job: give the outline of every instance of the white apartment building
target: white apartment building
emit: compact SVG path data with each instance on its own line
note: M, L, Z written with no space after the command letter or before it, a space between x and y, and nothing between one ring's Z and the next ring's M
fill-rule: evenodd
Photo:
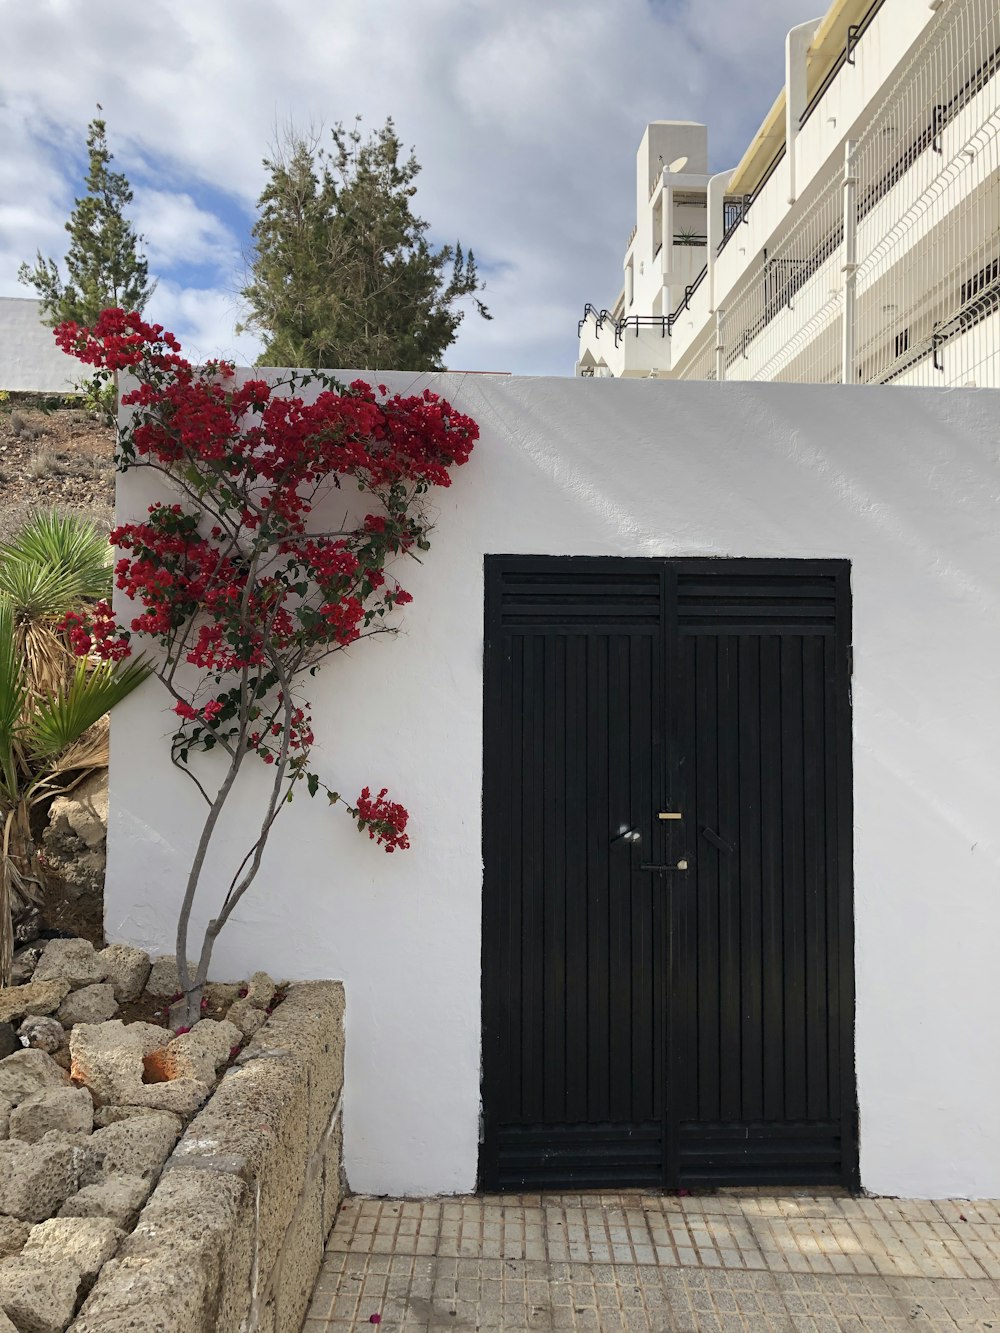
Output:
M736 168L709 174L707 127L691 122L656 121L647 126L637 156L635 225L625 250L623 288L610 308L586 306L579 328L578 375L776 381L1000 386L1000 78L1000 0L835 0L825 16L794 27L786 36L786 83Z

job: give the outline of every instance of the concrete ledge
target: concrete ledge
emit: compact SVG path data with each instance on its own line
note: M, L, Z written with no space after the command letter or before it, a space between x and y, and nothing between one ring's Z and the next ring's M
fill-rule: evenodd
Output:
M343 986L336 982L313 982L293 986L178 1143L160 1181L116 1259L106 1265L70 1331L84 1333L298 1333L342 1193L340 1101L343 1082Z

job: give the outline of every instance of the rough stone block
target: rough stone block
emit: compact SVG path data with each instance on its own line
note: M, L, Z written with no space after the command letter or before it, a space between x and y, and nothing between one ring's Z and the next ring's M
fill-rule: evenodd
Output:
M0 1212L28 1222L40 1222L53 1215L69 1195L76 1192L79 1184L77 1154L80 1150L65 1144L29 1144L16 1140L0 1141Z
M104 1128L112 1124L139 1116L157 1113L157 1108L131 1105L127 1106L112 1104L107 1104L95 1108L94 1115L94 1128Z
M4 1312L0 1308L0 1333L19 1333L19 1331Z
M261 1209L259 1271L267 1273L273 1265L304 1185L307 1159L305 1126L308 1122L308 1074L306 1068L286 1060L256 1060L249 1066L227 1072L210 1102L191 1123L173 1155L168 1173L189 1166L232 1171L253 1187L258 1184L268 1207Z
M239 999L240 991L244 989L242 982L208 982L203 988L203 997L212 1006L218 1008L227 1008Z
M68 1035L60 1022L55 1017L34 1015L24 1019L18 1030L18 1036L27 1042L28 1047L41 1050L52 1055L68 1044Z
M93 1100L85 1088L62 1087L44 1089L26 1098L10 1113L9 1137L36 1144L48 1131L57 1130L72 1135L88 1135L93 1127Z
M126 1260L115 1258L107 1263L72 1326L72 1333L207 1333L214 1328L203 1266L192 1264L190 1268L142 1260Z
M166 955L153 960L145 989L147 994L170 999L179 993L181 988L175 955ZM193 974L197 966L196 962L189 961L189 971Z
M12 975L12 985L21 985L31 979L38 962L44 950L44 945L36 944L31 944L15 951L13 956Z
M45 1261L27 1258L23 1254L0 1261L0 1307L20 1333L62 1333L73 1316L80 1284L80 1274L70 1262L49 1257Z
M0 1095L15 1106L31 1095L47 1088L65 1086L70 1082L67 1073L45 1052L32 1049L23 1049L0 1061Z
M26 984L0 988L0 1021L19 1023L28 1015L52 1014L72 988L69 982L61 977L48 980L33 980Z
M138 1024L126 1026L120 1019L93 1024L80 1023L73 1028L70 1038L73 1076L79 1082L84 1082L91 1090L97 1103L121 1103L126 1100L124 1095L142 1084L144 1045Z
M32 1224L12 1217L0 1216L0 1259L20 1252L32 1228Z
M54 979L66 979L73 988L104 981L107 975L107 966L89 941L77 938L65 939L54 939L49 941L35 969L32 981L39 982Z
M180 1123L178 1117L166 1112L158 1112L118 1122L94 1132L82 1150L83 1160L80 1173L80 1185L94 1184L112 1174L127 1174L153 1179L163 1166L179 1135Z
M33 1227L22 1252L25 1258L44 1263L66 1261L78 1270L85 1284L91 1285L102 1267L116 1252L124 1233L107 1217L60 1217L51 1219Z
M93 1218L102 1217L109 1218L125 1231L130 1230L150 1192L151 1183L140 1176L124 1174L114 1174L96 1184L88 1185L66 1200L59 1210L58 1217Z
M123 1104L156 1110L168 1111L184 1117L193 1114L211 1095L211 1083L194 1078L182 1077L166 1082L150 1083L128 1091L123 1100Z
M277 987L275 982L266 972L258 971L251 975L246 998L253 1007L264 1010L268 1009L274 999Z
M201 1020L189 1031L171 1040L168 1045L148 1056L146 1062L147 1074L151 1069L162 1079L197 1079L210 1084L214 1084L217 1070L229 1060L231 1051L241 1043L242 1037L240 1029L227 1021Z
M106 970L106 978L112 984L116 1000L120 1003L127 1003L136 1000L142 993L151 973L151 961L144 951L125 944L111 944L98 954Z
M69 994L59 1007L55 1016L66 1026L72 1026L78 1023L95 1024L111 1019L118 1012L118 1002L115 997L113 985L106 983L95 983L83 987Z
M293 985L264 1028L248 1044L236 1062L243 1067L261 1056L295 1062L308 1070L310 1085L310 1111L308 1125L309 1152L315 1151L326 1131L343 1087L344 1037L343 1033L344 993L342 984L331 982L310 982Z
M252 1245L252 1233L237 1226L247 1187L236 1176L220 1171L172 1171L165 1176L142 1214L134 1232L123 1243L119 1257L106 1265L73 1327L73 1333L203 1333L222 1328L218 1321L221 1279L226 1252L235 1240Z
M173 1038L173 1031L167 1027L147 1022L136 1022L128 1024L128 1031L139 1039L144 1057L168 1044Z
M300 1202L298 1210L288 1230L272 1280L272 1289L275 1296L275 1333L299 1333L321 1264L325 1240L323 1225L323 1180L320 1172L313 1178Z
M247 997L235 1001L229 1008L227 1015L227 1020L238 1028L244 1037L253 1037L267 1021L268 1016L263 1010L252 1005Z
M12 1104L4 1097L0 1097L0 1139L4 1139L8 1136L10 1115L12 1109Z

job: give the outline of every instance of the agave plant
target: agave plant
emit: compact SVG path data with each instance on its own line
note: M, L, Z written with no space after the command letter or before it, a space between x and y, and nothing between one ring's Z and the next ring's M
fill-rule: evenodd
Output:
M27 525L12 544L0 547L0 985L10 984L14 914L42 897L43 877L32 829L32 812L55 794L72 788L89 773L106 766L108 759L107 713L147 676L143 663L95 664L74 657L59 626L66 614L110 591L109 550L106 537L96 526L78 518L40 515Z

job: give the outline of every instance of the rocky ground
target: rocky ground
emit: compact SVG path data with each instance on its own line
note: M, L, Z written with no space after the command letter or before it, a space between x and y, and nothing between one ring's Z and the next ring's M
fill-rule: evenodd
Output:
M78 512L111 529L114 502L113 429L93 414L55 400L45 401L38 396L14 395L0 405L0 542L10 539L30 515L39 509Z
M186 1122L208 1098L221 1075L281 998L281 991L265 973L256 973L249 981L209 985L203 1007L204 1018L189 1029L167 1027L168 1010L178 988L176 960L168 957L152 961L143 951L121 944L98 950L86 939L39 940L15 954L15 984L0 993L0 1333L63 1333L100 1272L132 1228Z

